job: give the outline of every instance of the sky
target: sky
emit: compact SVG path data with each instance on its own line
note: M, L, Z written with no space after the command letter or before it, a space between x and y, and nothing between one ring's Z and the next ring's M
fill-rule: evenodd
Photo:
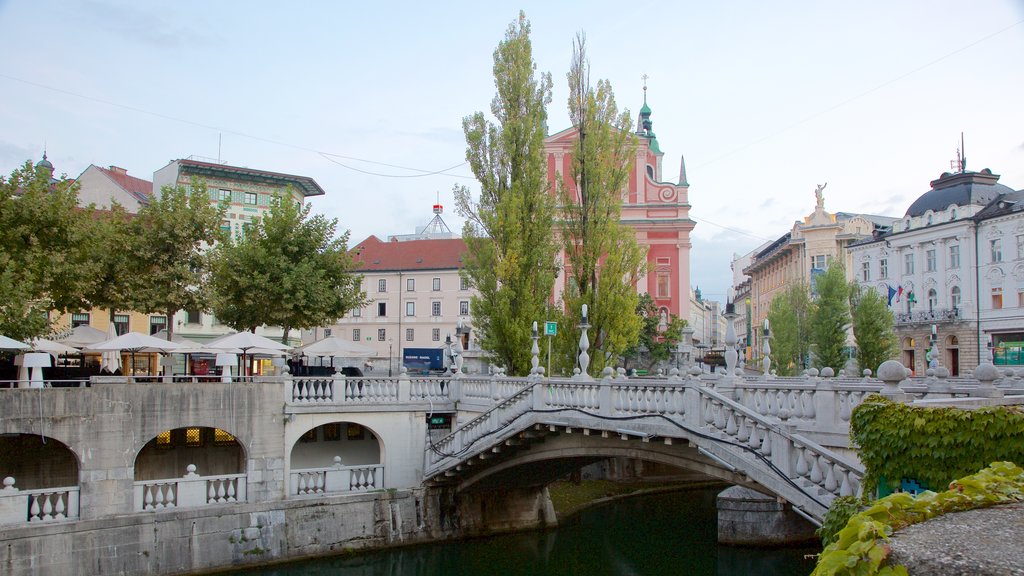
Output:
M337 219L354 245L367 237L409 233L430 221L432 206L439 198L449 227L460 232L463 220L454 213L452 186L479 188L466 164L462 117L489 109L494 92L491 55L521 8L531 22L536 69L553 74L554 88L548 123L552 133L568 127L566 76L576 33L585 32L593 77L611 81L619 107L637 113L643 102L643 75L656 134L664 154L662 180L677 182L681 157L685 157L692 218L691 282L709 299L724 300L732 282L731 259L783 234L814 209L816 185L825 183L825 210L899 216L956 158L963 132L968 169L991 168L1013 190L1024 185L1024 0L807 2L794 1L672 2L382 2L371 7L350 2L177 1L173 2L0 0L0 173L6 174L45 151L58 172L76 178L88 165L119 166L144 179L173 159L193 157L314 178L327 192L312 201L314 211Z

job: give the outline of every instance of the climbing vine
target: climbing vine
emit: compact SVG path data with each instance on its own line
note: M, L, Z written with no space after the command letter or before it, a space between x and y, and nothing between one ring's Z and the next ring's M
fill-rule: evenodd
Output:
M951 482L948 490L940 493L926 491L916 496L905 493L895 493L876 501L865 510L853 515L821 554L812 576L892 576L909 574L904 566L886 564L892 550L887 542L894 531L945 513L984 507L1002 503L1024 501L1024 469L1010 462L997 462L973 475ZM844 501L844 507L850 502Z
M888 483L899 482L901 478L912 478L927 487L942 487L954 479L971 473L995 461L1024 462L1024 414L1016 407L995 407L966 410L955 408L921 408L893 402L873 394L854 410L851 420L850 436L867 471L863 481L864 494L872 492L883 477Z

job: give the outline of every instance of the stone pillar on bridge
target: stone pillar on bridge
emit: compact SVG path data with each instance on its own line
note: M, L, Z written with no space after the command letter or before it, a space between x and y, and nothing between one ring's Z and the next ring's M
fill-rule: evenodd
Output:
M880 365L878 371L878 376L884 383L882 390L880 392L881 395L895 402L900 402L907 403L913 400L913 396L904 392L899 385L907 376L906 368L899 362L894 360L888 360Z

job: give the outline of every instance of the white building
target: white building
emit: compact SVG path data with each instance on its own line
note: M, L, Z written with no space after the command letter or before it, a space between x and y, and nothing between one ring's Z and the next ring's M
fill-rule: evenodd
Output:
M927 366L926 352L934 335L939 362L955 375L973 368L989 354L986 349L990 342L996 347L997 363L1021 364L1020 351L1024 344L1024 204L1024 194L998 183L999 176L987 169L977 172L946 173L930 183L932 188L917 199L889 232L849 247L856 281L890 298L901 348L901 361L920 375Z

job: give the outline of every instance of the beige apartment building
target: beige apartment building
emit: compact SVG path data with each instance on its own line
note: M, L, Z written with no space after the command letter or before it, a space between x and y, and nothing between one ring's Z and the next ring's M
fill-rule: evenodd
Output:
M750 322L752 326L762 326L767 316L772 299L786 290L789 286L799 283L810 285L814 275L823 273L831 262L838 258L845 264L848 281L853 279L853 263L847 249L850 244L871 238L875 231L889 229L896 218L839 212L831 213L824 210L824 184L815 190L816 204L814 211L800 221L795 222L791 230L755 254L750 264L743 270L743 274L750 277ZM763 348L763 331L751 329L750 334L752 341L747 344L759 352Z

